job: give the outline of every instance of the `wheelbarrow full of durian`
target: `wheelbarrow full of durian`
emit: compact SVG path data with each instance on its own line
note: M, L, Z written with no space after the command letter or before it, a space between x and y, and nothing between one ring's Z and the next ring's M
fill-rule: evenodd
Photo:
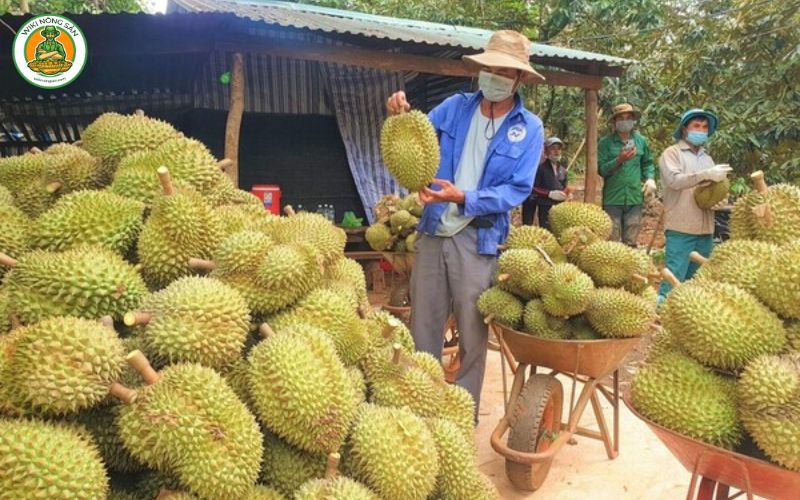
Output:
M601 266L590 266L594 253L640 257L620 242L598 242L584 248L581 255L582 268L568 262L551 260L548 255L557 255L559 248L548 250L535 246L544 259L538 263L529 250L513 251L514 239L523 237L524 232L534 233L544 231L530 226L514 229L509 237L511 249L503 252L498 262L497 284L484 292L478 300L478 308L485 317L514 375L504 414L491 436L491 447L506 458L506 474L518 489L537 490L545 480L554 457L565 444L574 444L577 435L602 441L609 459L614 459L619 453L620 370L628 353L640 343L641 335L656 327L655 299L641 295L650 289L648 261L641 263L642 274L625 271L621 259L619 265L610 265L600 258ZM525 293L526 282L520 270L527 266L535 271L536 293ZM583 413L591 404L598 430L580 426ZM612 408L612 426L608 425L601 402L604 397ZM606 277L608 269L624 271L615 285ZM571 381L568 407L563 405L565 393L561 380Z

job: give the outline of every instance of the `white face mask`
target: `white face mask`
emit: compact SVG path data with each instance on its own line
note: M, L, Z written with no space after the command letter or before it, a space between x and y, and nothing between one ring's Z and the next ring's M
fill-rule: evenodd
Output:
M635 120L620 120L615 123L615 127L618 132L627 133L631 132L635 126Z
M552 161L556 162L560 162L562 155L560 154L552 154L547 157Z
M491 102L500 102L505 100L512 96L514 91L514 87L516 80L499 75L493 74L487 71L480 71L478 79L478 85L485 98Z

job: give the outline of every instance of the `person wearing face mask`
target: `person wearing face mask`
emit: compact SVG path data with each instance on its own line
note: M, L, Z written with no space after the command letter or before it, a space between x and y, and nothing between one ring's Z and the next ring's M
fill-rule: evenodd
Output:
M610 122L613 128L612 133L601 139L598 144L598 173L604 178L603 193L603 207L613 221L612 241L621 241L636 248L639 233L644 196L652 196L656 190L653 159L646 140L641 134L634 130L637 122L641 116L640 112L628 103L615 106Z
M543 128L541 120L525 108L516 91L519 85L544 80L530 65L530 42L522 34L512 31L498 31L492 35L483 53L463 57L477 70L479 91L473 93L453 95L431 110L428 116L438 136L441 156L436 180L418 193L425 206L417 227L416 256L411 278L411 329L417 350L427 352L440 359L444 341L444 330L451 304L459 330L459 352L461 364L456 383L471 393L475 402L475 419L476 423L486 360L488 329L475 305L480 294L491 285L495 271L498 247L508 236L510 210L524 201L530 193L543 147ZM390 114L397 114L410 110L404 92L398 91L388 98L387 109Z
M563 142L557 137L550 137L545 142L545 158L539 166L536 174L532 196L532 200L535 205L531 207L523 203L523 223L530 225L533 221L533 208L537 212L539 226L549 230L549 211L552 206L568 199L567 184L567 171L562 162L562 154Z
M689 260L689 254L694 250L706 257L710 255L713 245L714 219L713 209L701 209L694 200L694 190L702 181L723 181L731 169L726 165L717 165L702 147L717 129L718 119L715 114L695 107L684 113L673 135L677 143L665 149L659 160L659 166L664 193L664 225L666 238L665 265L682 282L693 276L698 266ZM661 304L672 287L666 281L662 281L657 302Z

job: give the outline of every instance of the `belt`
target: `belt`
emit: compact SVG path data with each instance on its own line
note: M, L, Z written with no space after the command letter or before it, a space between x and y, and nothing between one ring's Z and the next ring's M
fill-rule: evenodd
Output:
M493 223L490 219L483 217L475 217L470 221L469 226L480 229L487 229L493 227Z

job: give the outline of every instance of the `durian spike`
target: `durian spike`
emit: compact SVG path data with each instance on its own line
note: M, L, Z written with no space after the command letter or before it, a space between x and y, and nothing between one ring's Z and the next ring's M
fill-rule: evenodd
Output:
M292 206L290 205L286 205L283 210L285 215L289 217L294 216L296 213Z
M63 188L63 183L59 181L53 181L46 185L46 191L49 193L54 193L61 189L62 186Z
M769 189L765 181L763 171L759 170L751 174L751 179L756 190L761 193L766 193Z
M267 322L264 322L260 324L259 328L259 332L263 338L268 338L274 335L275 333L273 329L271 327Z
M29 151L30 153L34 154L38 154L42 153L42 150L40 148L33 146L35 147L30 148Z
M126 360L130 366L136 370L140 374L147 385L153 385L160 379L160 375L154 370L147 359L142 352L138 350L134 350L126 356Z
M508 273L503 273L497 276L497 281L499 282L503 282L508 281L511 277L512 276Z
M225 172L229 167L233 166L233 160L232 160L228 158L224 158L224 159L218 161L217 164L218 168L223 172Z
M706 263L709 259L705 257L698 252L696 251L692 251L689 255L690 260L695 263L701 265Z
M157 169L157 172L162 188L163 195L170 196L175 194L175 189L170 176L169 171L166 166L162 166Z
M126 404L132 404L135 400L137 396L137 392L134 390L128 388L118 382L113 382L109 387L109 393L113 396L121 401Z
M674 288L678 288L681 284L677 278L669 269L665 267L662 271L662 277Z
M99 323L109 328L113 328L114 324L112 316L108 315L105 315L99 319Z
M387 322L382 331L382 338L389 338L393 336L400 325L400 321L395 318L390 318Z
M134 112L133 114L136 116L145 116L145 112L141 109L137 108Z
M13 268L14 267L18 264L18 261L10 256L4 253L0 252L0 265Z
M198 258L189 258L187 262L189 267L195 270L210 271L215 269L216 265L214 261L205 259Z
M484 323L488 325L491 324L494 318L494 314L490 314L484 318Z
M333 479L337 476L338 472L338 468L341 457L339 453L334 452L329 454L328 456L325 475L325 479Z
M396 365L400 363L400 361L402 353L402 345L398 343L394 343L396 344L393 344L393 355L392 362Z
M123 317L124 324L127 326L148 325L152 318L152 316L150 313L142 311L131 311L126 313Z

